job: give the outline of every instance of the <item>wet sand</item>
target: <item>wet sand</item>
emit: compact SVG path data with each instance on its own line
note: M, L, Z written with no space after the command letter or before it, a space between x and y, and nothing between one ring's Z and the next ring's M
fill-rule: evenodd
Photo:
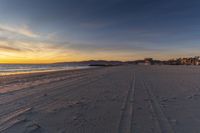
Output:
M192 66L137 66L131 65L127 66L109 67L81 70L52 72L28 74L5 76L0 77L0 132L5 133L195 133L200 132L200 82L200 67Z

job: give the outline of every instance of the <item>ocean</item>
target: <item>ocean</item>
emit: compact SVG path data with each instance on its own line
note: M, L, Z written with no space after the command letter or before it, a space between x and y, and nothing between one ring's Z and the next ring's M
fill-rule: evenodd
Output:
M70 64L71 65L65 64L50 64L40 65L36 64L38 65L33 64L35 65L25 64L0 64L0 75L9 75L13 74L30 73L40 72L53 71L68 70L83 69L90 68L90 66L79 65L75 64L74 65Z

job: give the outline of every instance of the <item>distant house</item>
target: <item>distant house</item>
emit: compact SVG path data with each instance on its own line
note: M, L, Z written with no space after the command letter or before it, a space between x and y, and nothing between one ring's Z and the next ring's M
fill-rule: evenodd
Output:
M181 60L181 64L185 65L189 63L187 61L189 60L186 58L182 58Z
M147 65L152 65L153 63L153 58L145 58L144 60L144 64Z

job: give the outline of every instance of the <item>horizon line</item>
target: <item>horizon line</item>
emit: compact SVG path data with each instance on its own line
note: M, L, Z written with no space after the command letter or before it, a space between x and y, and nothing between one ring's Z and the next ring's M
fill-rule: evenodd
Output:
M166 61L177 59L184 58L189 58L200 57L200 56L192 56L188 57L180 57L164 59L158 59L151 57L146 57L142 59L128 60L123 61L121 60L111 60L95 59L86 60L74 61L64 61L60 62L62 61L58 62L44 63L40 62L42 63L33 63L35 62L31 63L27 62L26 64L26 62L22 62L12 63L11 62L3 63L0 62L0 65L13 65L11 64L19 65L17 64L22 65L22 64L25 65L30 65L28 64L33 65L44 65L53 64L68 63L77 63L81 62L94 61L101 61L116 62L129 62L143 60L147 58L152 58L153 60Z

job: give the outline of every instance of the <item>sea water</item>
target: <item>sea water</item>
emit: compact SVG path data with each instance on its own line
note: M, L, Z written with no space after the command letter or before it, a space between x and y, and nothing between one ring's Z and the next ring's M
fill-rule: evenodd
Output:
M76 65L69 64L71 65L63 64L36 64L32 65L28 64L0 64L0 75L9 75L13 74L28 73L42 72L51 71L69 70L82 69L89 68L89 66L79 65L74 64Z

